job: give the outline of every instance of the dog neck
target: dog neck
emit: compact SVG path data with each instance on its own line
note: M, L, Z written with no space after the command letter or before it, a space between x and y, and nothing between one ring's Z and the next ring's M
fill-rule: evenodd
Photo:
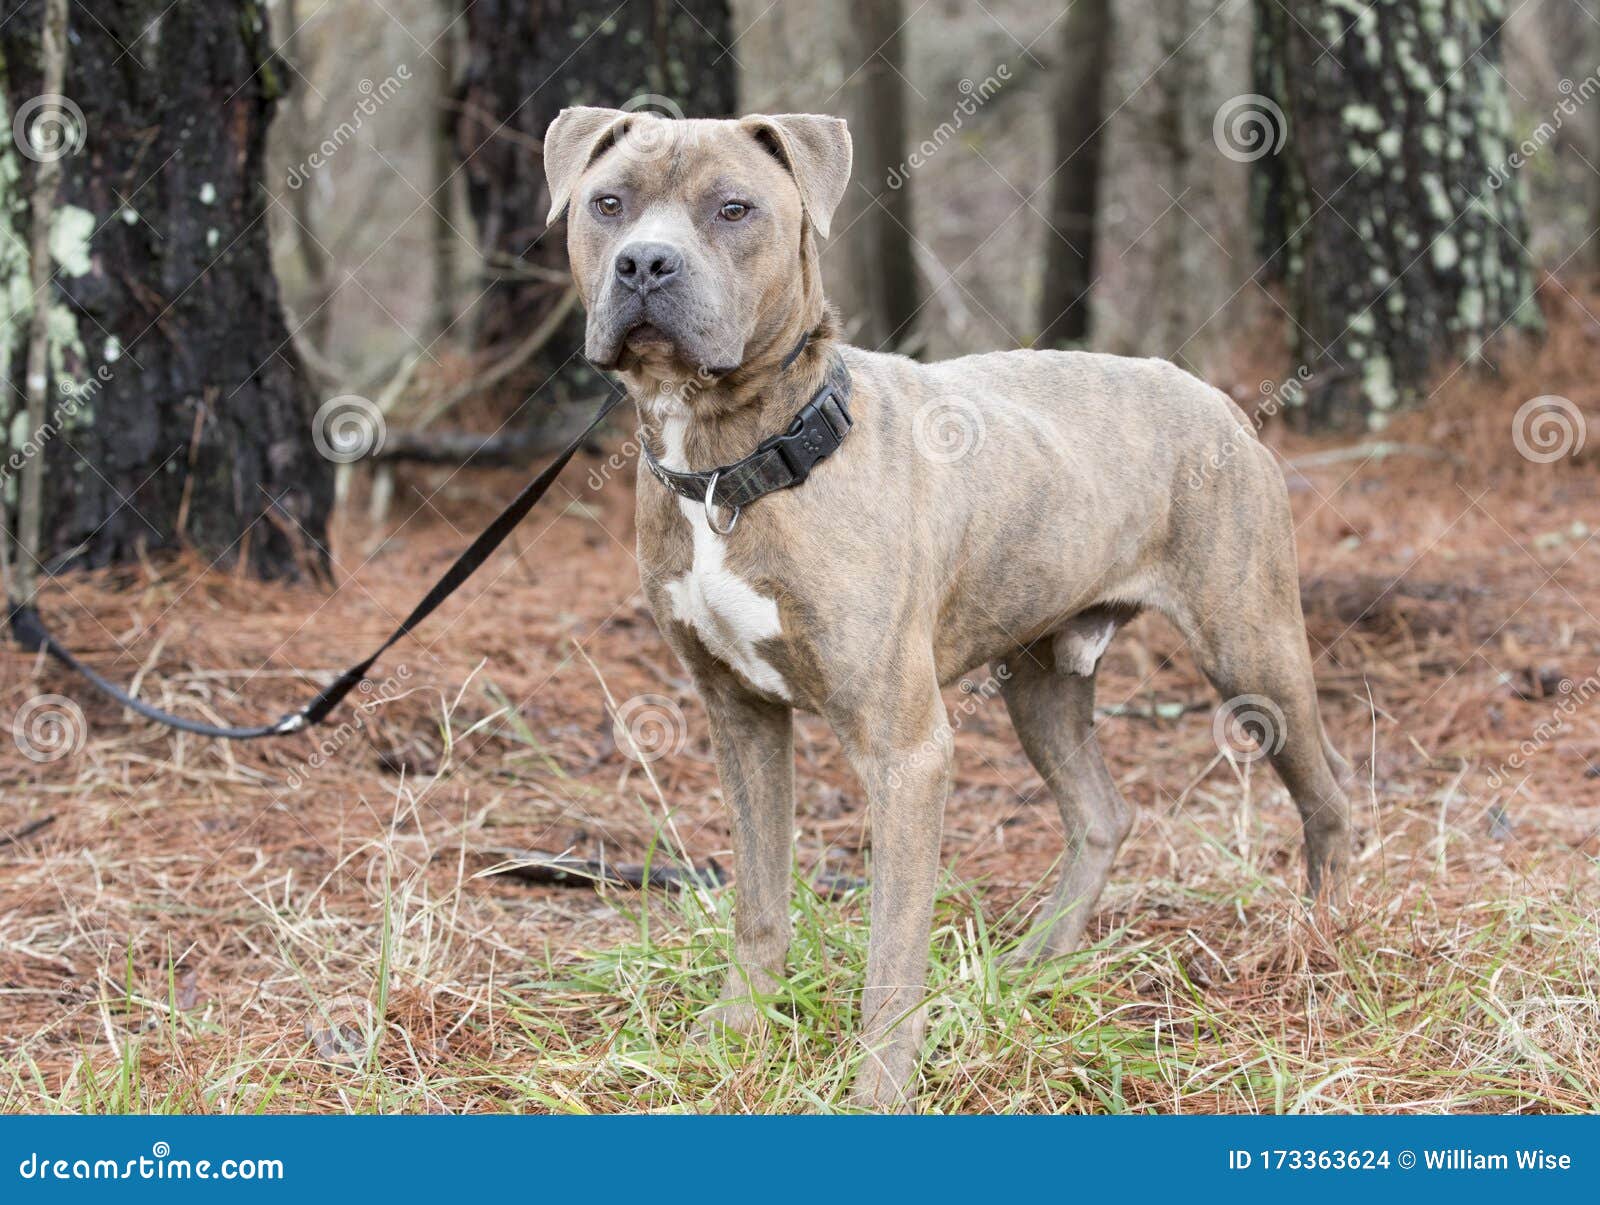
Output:
M664 463L678 470L704 470L735 461L750 453L764 438L787 428L798 411L824 386L838 340L837 319L831 308L825 306L809 328L796 318L732 372L714 378L700 373L680 377L641 366L623 374L638 411L641 433Z

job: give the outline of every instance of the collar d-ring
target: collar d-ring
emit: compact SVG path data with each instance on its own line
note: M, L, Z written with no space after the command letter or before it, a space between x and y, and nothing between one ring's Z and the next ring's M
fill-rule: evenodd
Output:
M705 519L708 526L714 533L725 536L731 534L737 525L742 509L737 506L730 507L730 516L726 528L719 527L713 513L715 491L721 470L712 471L712 473L706 487L703 505Z

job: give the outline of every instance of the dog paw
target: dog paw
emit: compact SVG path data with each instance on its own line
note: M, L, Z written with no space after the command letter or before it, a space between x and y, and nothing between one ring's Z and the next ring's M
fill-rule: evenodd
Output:
M1037 971L1052 961L1069 953L1071 949L1059 949L1048 933L1033 932L1021 942L1000 956L997 960L1005 969L1015 972L1028 972Z
M909 1090L904 1081L888 1073L880 1062L869 1057L859 1071L850 1093L849 1104L854 1109L876 1114L906 1114L914 1111Z
M701 1013L691 1036L692 1041L703 1044L715 1040L725 1040L729 1038L750 1040L758 1038L765 1033L767 1022L763 1014L748 1000L723 1000Z
M1034 970L1049 957L1042 949L1029 943L1024 943L1016 946L999 956L996 960L1003 969L1012 972L1028 972Z

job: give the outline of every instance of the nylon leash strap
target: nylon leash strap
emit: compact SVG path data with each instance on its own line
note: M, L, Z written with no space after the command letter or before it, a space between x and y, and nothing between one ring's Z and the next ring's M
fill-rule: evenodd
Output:
M375 662L437 609L453 593L486 561L543 497L578 450L626 395L618 390L605 400L585 429L568 444L555 459L527 484L461 554L384 642L366 658L346 669L304 707L268 724L246 727L223 727L200 722L162 710L136 698L82 662L50 633L32 603L10 603L9 622L13 635L25 651L47 653L109 697L143 717L181 731L218 739L247 740L290 734L320 723L365 677Z

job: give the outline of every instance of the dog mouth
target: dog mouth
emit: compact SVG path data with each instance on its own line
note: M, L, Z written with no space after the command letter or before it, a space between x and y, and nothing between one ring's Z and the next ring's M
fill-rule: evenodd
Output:
M638 355L658 355L672 352L676 346L676 341L666 332L651 322L645 321L632 326L626 333L623 341L626 348Z
M587 326L586 353L593 364L603 369L685 374L699 371L713 376L725 371L723 364L737 363L740 353L722 346L723 340L710 339L697 329L692 315L682 312L682 302L656 297L645 299L631 295L613 297L596 312L592 312Z

